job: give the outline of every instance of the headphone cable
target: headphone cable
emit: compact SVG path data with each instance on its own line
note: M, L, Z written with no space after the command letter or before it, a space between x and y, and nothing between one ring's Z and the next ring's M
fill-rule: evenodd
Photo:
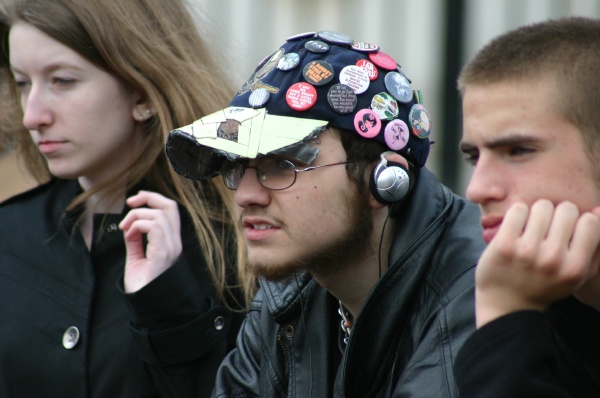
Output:
M309 352L309 359L310 381L310 393L309 397L312 397L313 387L312 361L312 351L309 336L308 330L306 324L304 312L305 312L302 294L296 271L294 274L294 278L299 291L300 302L301 306L301 316L305 334Z
M384 236L385 229L387 225L388 220L389 220L392 209L392 206L394 206L394 204L390 204L388 207L388 212L385 219L382 229L379 245L378 254L379 278L381 278L382 272L382 247Z

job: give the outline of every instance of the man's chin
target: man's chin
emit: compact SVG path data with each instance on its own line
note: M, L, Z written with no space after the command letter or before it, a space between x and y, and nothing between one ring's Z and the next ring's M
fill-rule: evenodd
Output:
M284 281L292 278L296 272L302 269L302 267L298 265L286 264L276 264L254 263L249 263L249 268L251 272L257 276L263 277L269 280L274 281Z

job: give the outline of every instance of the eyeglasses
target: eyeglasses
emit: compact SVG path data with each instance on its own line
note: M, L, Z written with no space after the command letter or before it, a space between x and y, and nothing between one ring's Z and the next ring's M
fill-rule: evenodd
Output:
M239 162L227 160L224 161L221 167L221 172L224 183L229 190L236 190L238 187L245 173L246 169L252 168L256 170L257 179L262 186L270 190L283 190L292 186L296 180L297 173L309 171L325 167L351 163L359 160L353 160L323 165L307 167L299 170L294 163L286 159L274 157L266 157L258 159L255 166L245 165Z

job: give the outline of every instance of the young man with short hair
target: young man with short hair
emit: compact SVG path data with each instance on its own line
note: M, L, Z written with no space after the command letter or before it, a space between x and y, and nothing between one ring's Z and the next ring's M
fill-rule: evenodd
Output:
M584 18L565 18L523 27L499 36L482 49L464 69L459 77L459 88L463 96L464 131L461 148L474 168L466 196L481 207L484 239L490 244L481 257L476 273L476 313L478 330L465 344L457 360L458 375L461 397L600 397L600 290L600 278L597 273L600 260L600 111L600 20Z
M251 266L260 277L260 289L238 337L237 347L221 365L214 396L360 397L379 396L458 397L452 363L462 343L474 330L473 303L474 267L484 246L476 207L449 191L424 167L430 148L431 121L420 95L394 59L373 44L356 42L347 35L325 31L294 36L263 61L235 97L228 108L172 132L166 147L173 168L188 178L210 178L220 174L232 191Z

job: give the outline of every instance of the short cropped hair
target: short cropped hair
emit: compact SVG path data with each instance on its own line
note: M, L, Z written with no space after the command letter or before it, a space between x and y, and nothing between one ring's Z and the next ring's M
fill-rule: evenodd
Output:
M566 17L524 26L508 32L497 37L479 51L475 56L463 69L458 80L458 88L463 96L470 85L482 85L507 81L523 81L550 76L556 79L557 97L554 104L563 117L581 131L588 156L593 160L600 159L600 76L598 72L600 64L600 20L586 17Z

